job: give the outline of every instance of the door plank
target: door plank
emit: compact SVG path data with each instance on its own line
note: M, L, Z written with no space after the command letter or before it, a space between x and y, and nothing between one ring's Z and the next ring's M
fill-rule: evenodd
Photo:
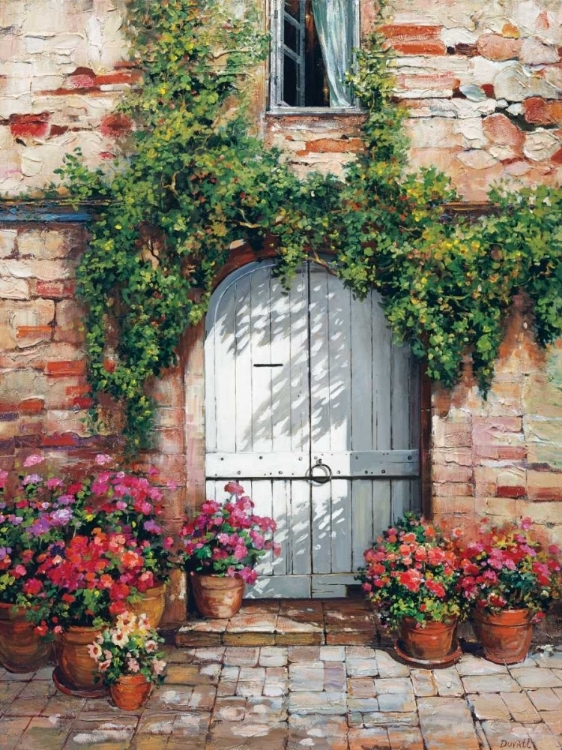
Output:
M371 451L375 449L373 424L373 400L371 396L374 388L373 379L373 320L372 299L370 295L365 301L352 300L351 311L351 402L352 428L350 450L359 452L366 451Z
M309 483L303 480L292 480L291 485L291 502L290 523L291 533L289 537L289 556L291 571L294 575L311 574L311 534L310 487Z
M236 415L234 427L235 435L236 453L242 453L252 450L252 421L249 406L252 383L251 311L251 274L246 274L236 281L234 292L236 297L235 324L236 347L235 354L235 405ZM221 380L221 388L224 380L224 376Z
M351 485L352 543L352 570L355 571L364 564L363 552L373 542L373 494L375 483L371 480L354 479Z
M303 266L292 283L289 297L290 303L290 348L291 418L291 450L298 452L310 452L310 421L309 350L308 309L308 291L309 287L307 266Z
M321 485L311 485L312 538L312 573L331 573L331 567L331 482Z
M333 479L331 483L331 573L347 572L352 570L352 514L351 481L342 479Z
M257 367L253 365L271 363L271 295L270 290L271 266L265 266L257 269L251 276L251 349L252 371L251 389L247 405L252 421L252 451L257 452L261 451L272 452L272 369L267 367Z

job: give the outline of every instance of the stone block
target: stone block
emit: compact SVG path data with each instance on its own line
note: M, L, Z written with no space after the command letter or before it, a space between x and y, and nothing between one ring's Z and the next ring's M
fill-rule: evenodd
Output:
M15 252L17 232L15 230L5 229L0 229L0 257L11 257Z
M21 300L25 300L30 298L30 287L29 282L23 279L16 279L8 276L0 277L0 299Z
M529 499L535 500L552 501L557 501L562 500L562 472L536 471L530 469L527 473L527 491Z
M477 750L481 747L476 733L471 713L464 699L458 698L432 697L418 699L418 709L421 732L427 746L431 747L460 747L470 750Z
M532 161L538 162L548 160L560 150L561 142L559 138L549 131L537 130L526 135L525 143L523 148L523 152L526 157Z
M517 58L521 50L523 42L519 39L505 37L498 34L484 34L478 39L477 48L480 55L487 59L495 61L504 61Z
M501 693L499 694L509 710L512 717L515 722L534 723L540 721L540 717L536 709L526 693L513 693Z
M45 281L54 281L66 279L74 275L74 269L69 263L61 261L55 261L35 259L16 260L8 259L4 259L0 261L0 276L5 277L12 277L17 280L34 278Z

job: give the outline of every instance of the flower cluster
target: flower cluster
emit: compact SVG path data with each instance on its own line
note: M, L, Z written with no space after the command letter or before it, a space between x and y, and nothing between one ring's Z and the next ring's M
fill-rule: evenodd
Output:
M172 555L173 539L163 533L162 521L163 509L163 495L161 489L153 485L147 477L121 471L104 470L89 483L89 494L85 502L81 529L83 533L89 533L99 526L109 533L120 533L137 541L137 551L142 555L144 569L152 574L153 578L165 579L172 567ZM97 463L102 465L112 460L103 454L96 457ZM156 474L156 470L150 469L149 476ZM172 483L167 484L172 489ZM144 591L147 587L138 589Z
M38 473L43 457L31 454L22 465L32 473L24 474L6 502L0 505L0 600L27 607L29 618L38 624L41 633L51 629L58 632L67 625L86 625L108 621L115 615L123 612L145 592L166 578L171 566L172 538L164 535L160 519L162 512L162 492L144 476L120 471L107 471L104 465L113 459L102 454L96 457L96 470L79 479L68 480ZM6 483L6 471L0 474L0 490Z
M394 526L384 531L373 546L364 553L366 566L360 570L359 578L368 597L378 611L382 625L396 627L404 617L414 618L421 626L430 621L442 621L465 617L467 606L457 589L460 574L459 561L454 549L453 541L445 536L437 527L422 520L414 514L407 514ZM455 529L453 536L459 535Z
M42 587L37 575L39 565L38 555L46 550L50 544L62 541L79 523L77 514L78 494L82 487L80 483L66 483L60 478L42 476L34 471L21 475L15 490L6 501L0 502L0 601L27 606ZM41 456L30 455L23 464L24 469L31 469L44 461ZM0 491L4 490L8 472L0 471Z
M88 653L96 663L104 684L109 685L116 683L121 676L141 674L150 682L160 684L165 678L166 662L161 658L165 655L159 649L163 641L154 630L150 629L146 615L138 616L130 612L125 612L117 618L115 626L102 631L92 644L88 645Z
M268 517L261 517L253 514L254 503L244 493L243 487L235 482L229 482L225 487L225 491L231 493L231 500L221 505L213 500L207 500L196 517L184 525L181 531L184 549L183 559L186 570L227 576L239 576L250 585L256 581L258 575L254 569L260 559L269 549L277 556L280 552L280 546L272 540L272 535L276 528L276 522Z
M51 544L46 553L40 554L37 578L41 588L36 591L36 607L32 616L34 620L43 620L39 630L51 629L56 633L68 625L88 625L97 624L126 611L135 594L145 591L155 585L153 573L145 569L142 548L134 538L117 532L107 533L95 528L91 536L76 535L70 541Z
M460 585L464 598L477 610L493 614L505 609L528 607L535 615L535 619L542 618L552 599L560 596L560 551L557 546L551 545L546 548L535 538L530 529L532 520L525 518L518 524L507 524L499 528L494 526L481 528L478 540L459 549L462 574Z

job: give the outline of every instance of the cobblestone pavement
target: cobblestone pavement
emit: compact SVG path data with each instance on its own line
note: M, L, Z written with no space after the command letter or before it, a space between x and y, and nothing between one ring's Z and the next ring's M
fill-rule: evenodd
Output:
M448 747L463 750L525 748L540 750L559 750L562 746L562 648L546 646L523 663L509 667L494 664L467 652L456 666L434 671L407 667L394 658L392 651L366 646L318 646L210 647L186 649L167 647L170 674L164 686L154 690L145 709L135 713L119 711L106 699L88 700L62 695L53 685L50 667L31 675L13 675L0 670L0 749L5 750L87 750L92 747L101 750L242 750L407 750L441 750Z

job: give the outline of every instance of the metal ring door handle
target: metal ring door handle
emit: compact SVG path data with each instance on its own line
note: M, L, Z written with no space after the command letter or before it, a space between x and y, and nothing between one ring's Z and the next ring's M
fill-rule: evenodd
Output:
M331 480L332 476L332 471L330 467L326 464L322 463L319 459L318 462L310 467L309 472L309 481L313 483L321 485L325 484ZM320 475L314 475L313 473L315 469L320 469L323 473Z

